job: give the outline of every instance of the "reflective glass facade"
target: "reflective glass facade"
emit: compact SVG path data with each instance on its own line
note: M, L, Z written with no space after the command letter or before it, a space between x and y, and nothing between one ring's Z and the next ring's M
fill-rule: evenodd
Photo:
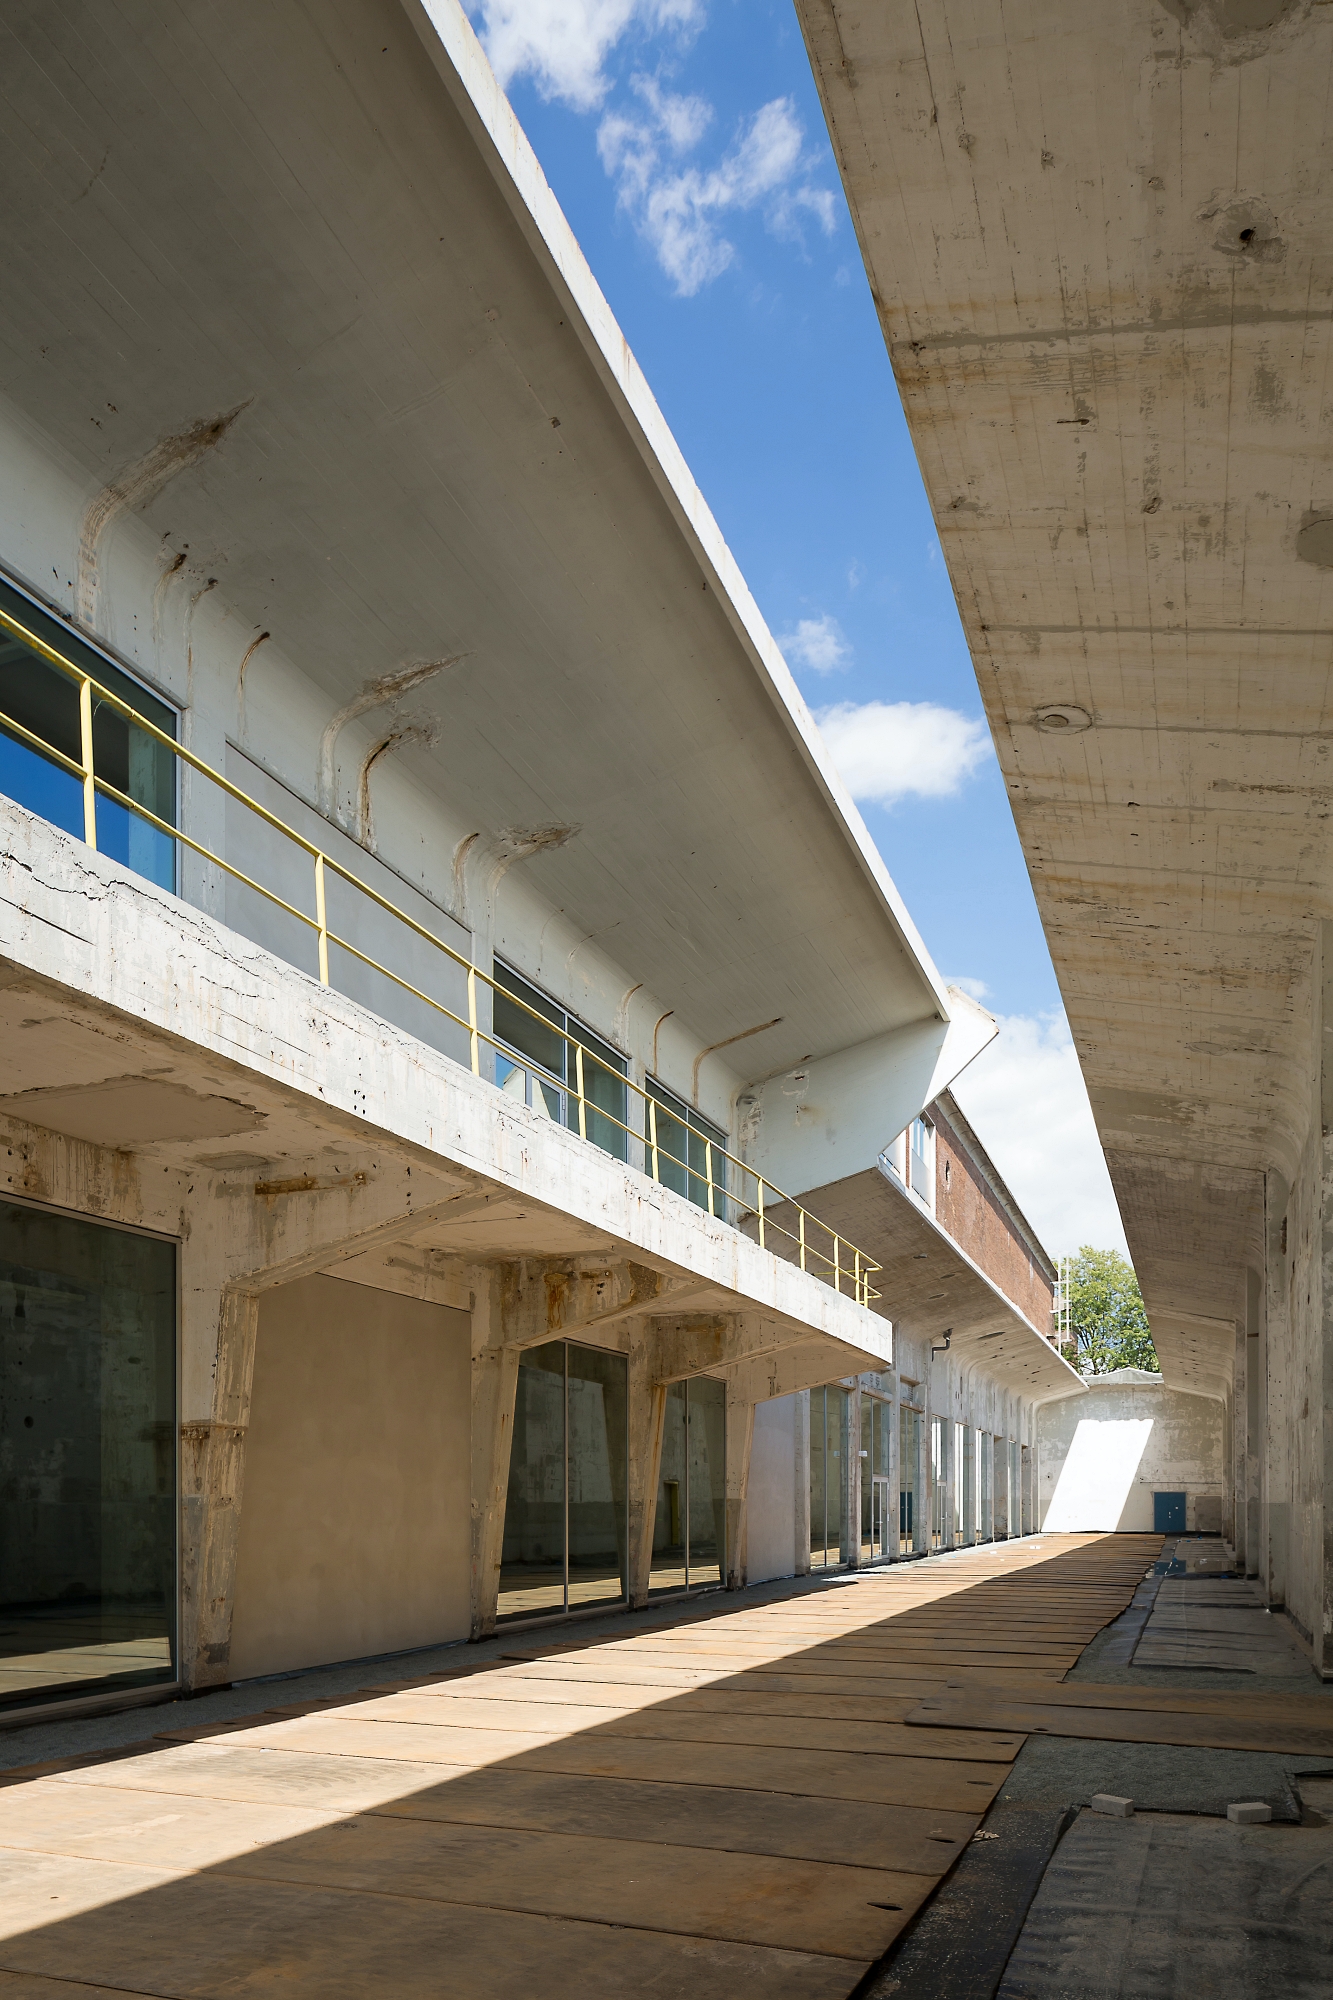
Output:
M169 1683L176 1678L177 1600L176 1245L77 1217L0 1201L0 1707L10 1708Z
M726 1479L725 1384L701 1376L690 1381L671 1384L667 1390L662 1451L655 1511L650 1591L656 1593L721 1583L726 1571Z
M845 1464L850 1442L848 1438L849 1393L839 1386L826 1386L810 1391L810 1528L812 1569L845 1562L848 1558L847 1527L845 1520Z
M627 1599L627 1365L625 1355L558 1341L524 1352L519 1365L507 1491L499 1601L501 1619L559 1613L586 1605Z
M78 684L21 639L0 628L0 792L80 839L85 832L81 781L3 725L6 716L70 759L81 761ZM93 717L94 767L98 776L172 826L176 825L176 760L170 750L94 696ZM87 644L64 623L0 577L0 606L38 638L80 667L168 736L176 736L176 713ZM169 891L176 887L174 840L116 801L100 794L97 803L98 849Z

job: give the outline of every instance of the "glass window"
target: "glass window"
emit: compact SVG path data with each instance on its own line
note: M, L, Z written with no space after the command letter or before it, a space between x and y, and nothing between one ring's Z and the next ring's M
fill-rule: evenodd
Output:
M842 1387L831 1385L810 1391L811 1568L832 1566L848 1559L844 1518L844 1474L848 1421L848 1393Z
M646 1079L645 1131L646 1169L650 1176L725 1220L731 1220L727 1213L725 1146L726 1134L653 1078ZM710 1165L712 1193L710 1204Z
M899 1524L900 1546L904 1553L914 1550L919 1517L918 1464L922 1417L921 1411L900 1403L899 1502Z
M0 627L0 792L80 839L84 832L82 789L79 780L3 726L8 717L75 762L81 759L78 684L9 630ZM172 826L176 825L176 761L171 752L94 695L93 722L94 767L98 776ZM67 625L0 577L0 607L32 633L80 667L170 737L177 736L175 712L78 637ZM98 849L168 890L175 890L175 841L121 804L100 794L96 804Z
M726 1571L726 1500L725 1383L700 1376L691 1381L671 1384L667 1389L662 1452L655 1512L650 1590L653 1594L722 1582Z
M627 1063L625 1057L510 968L497 961L494 966L493 1032L523 1063L497 1051L496 1080L502 1089L574 1130L579 1130L578 1057L572 1042L582 1047L584 1125L588 1139L622 1161L627 1157Z
M519 1364L507 1489L499 1600L499 1617L512 1618L558 1613L589 1603L622 1601L627 1597L627 1365L625 1355L557 1341L524 1352Z
M627 1598L627 1364L625 1355L570 1344L567 1349L568 1521L568 1606Z
M176 1246L88 1220L0 1201L0 1708L172 1682L176 1677Z
M889 1461L891 1406L863 1391L861 1406L861 1559L866 1562L879 1561L889 1553Z

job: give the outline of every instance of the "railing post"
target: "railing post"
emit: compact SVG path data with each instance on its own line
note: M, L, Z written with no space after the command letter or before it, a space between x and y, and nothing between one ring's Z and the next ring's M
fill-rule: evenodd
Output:
M584 1073L584 1052L581 1043L575 1042L577 1096L578 1100L578 1128L580 1137L586 1140L587 1136Z
M861 1254L858 1247L855 1251L854 1274L854 1296L857 1304L864 1304L865 1302L862 1296L861 1262Z
M315 887L316 917L318 929L318 947L319 979L322 986L329 986L328 940L325 885L324 856L319 852L315 859Z
M833 1233L833 1250L834 1288L840 1295L841 1289L841 1280L840 1257L841 1240L837 1233Z
M806 1211L801 1207L798 1211L799 1217L799 1233L800 1267L803 1272L807 1270L806 1249Z
M762 1177L756 1176L757 1182L757 1194L758 1240L760 1248L765 1248L764 1184Z
M471 1070L474 1076L480 1076L479 1049L479 1037L477 1021L476 969L469 964L467 978Z
M90 679L85 679L80 682L79 701L81 757L83 774L84 840L93 850L97 850L96 789L94 768L92 686Z
M650 1143L652 1169L651 1176L655 1181L659 1181L659 1165L656 1108L656 1101L650 1096L648 1100Z
M705 1138L705 1161L708 1195L708 1211L711 1216L715 1216L716 1212L714 1204L714 1191L711 1141ZM687 1136L687 1151L688 1149L688 1134Z

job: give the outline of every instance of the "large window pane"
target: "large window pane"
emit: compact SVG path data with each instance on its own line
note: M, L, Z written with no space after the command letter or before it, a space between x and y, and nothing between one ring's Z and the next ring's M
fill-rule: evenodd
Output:
M85 829L80 781L3 728L7 715L67 757L81 760L78 684L47 661L22 639L0 629L0 790L32 811L80 837ZM170 825L175 825L176 776L174 755L96 696L93 717L94 768L99 776ZM0 578L0 607L171 737L176 735L176 713L82 641L66 626ZM175 888L175 843L141 816L101 795L97 804L98 848L168 890Z
M645 1129L646 1167L650 1175L703 1208L710 1208L709 1169L712 1165L712 1213L727 1220L725 1134L686 1103L650 1077L646 1083Z
M844 1518L845 1488L845 1454L847 1449L848 1393L840 1387L828 1387L825 1392L825 1440L824 1449L826 1484L826 1529L829 1563L846 1562L850 1553L847 1543L847 1525Z
M176 1672L176 1585L175 1246L91 1222L0 1201L0 1705L9 1707L172 1681Z
M701 1376L688 1384L689 1474L688 1511L688 1567L690 1588L724 1579L726 1566L725 1383Z
M827 1478L825 1460L825 1442L826 1434L825 1411L826 1389L819 1387L810 1391L809 1442L810 1489L810 1535L812 1568L823 1567L828 1562L826 1508Z
M708 1378L670 1385L666 1399L662 1456L656 1503L650 1589L656 1592L722 1583L726 1572L726 1495L725 1384Z
M524 1353L519 1364L505 1513L498 1616L512 1618L559 1613L586 1603L621 1600L627 1593L627 1363L623 1355L557 1341Z
M650 1591L677 1590L686 1588L687 1452L686 1383L669 1384L666 1395L662 1450L656 1503L650 1585Z
M496 1037L534 1065L530 1070L497 1051L496 1082L507 1092L573 1129L579 1130L577 1043L583 1050L584 1131L588 1139L618 1159L627 1158L627 1064L625 1058L516 973L496 961L493 1025Z
M568 1345L568 1560L569 1606L628 1597L627 1548L627 1363L624 1354Z
M918 1459L921 1413L906 1405L900 1405L900 1459L899 1523L900 1545L903 1552L910 1552L915 1546L919 1510L918 1479Z
M506 1503L499 1602L500 1616L531 1615L565 1609L565 1343L555 1342L524 1353L519 1364Z

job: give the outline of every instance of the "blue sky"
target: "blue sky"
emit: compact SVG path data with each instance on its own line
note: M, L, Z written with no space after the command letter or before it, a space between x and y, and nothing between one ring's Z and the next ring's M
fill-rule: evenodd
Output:
M854 794L935 960L947 978L965 980L1003 1022L1000 1040L958 1090L1051 1250L1123 1241L952 593L834 163L802 39L789 0L469 0L469 11L557 196Z

